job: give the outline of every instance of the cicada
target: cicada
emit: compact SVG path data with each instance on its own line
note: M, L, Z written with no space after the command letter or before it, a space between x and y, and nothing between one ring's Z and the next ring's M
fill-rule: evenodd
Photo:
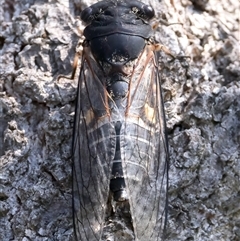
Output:
M74 227L76 240L85 241L102 241L102 233L107 217L107 211L109 200L119 203L125 203L129 205L133 231L136 241L155 241L162 240L167 218L168 159L168 146L166 133L164 109L156 50L156 45L153 39L153 32L150 22L154 15L154 8L136 0L104 0L90 6L81 12L81 19L87 25L83 32L84 38L82 59L77 93L73 143L73 205Z

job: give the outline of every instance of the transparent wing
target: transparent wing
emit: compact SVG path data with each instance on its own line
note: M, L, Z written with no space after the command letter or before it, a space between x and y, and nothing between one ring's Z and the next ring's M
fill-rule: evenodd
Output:
M158 69L155 63L154 46L148 45L139 58L130 80L128 103L126 109L125 120L121 129L121 148L123 171L126 184L126 189L128 194L131 214L136 241L155 241L162 240L166 219L167 190L168 182L168 151L167 140L165 130L165 119L163 102L161 94L161 89Z
M115 148L115 132L114 127L111 123L110 118L108 104L109 103L105 86L103 83L104 78L101 71L96 63L91 56L87 47L85 47L83 53L82 66L80 72L76 104L74 130L73 145L73 205L74 227L76 239L82 241L100 241L102 230L104 224L107 201L109 193L109 184L112 165L112 160L114 156Z

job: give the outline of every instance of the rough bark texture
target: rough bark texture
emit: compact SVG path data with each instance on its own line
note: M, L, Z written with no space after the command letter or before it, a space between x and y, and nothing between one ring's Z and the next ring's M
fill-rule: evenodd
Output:
M231 0L214 0L196 1L183 0L155 1L150 1L156 12L157 19L164 19L169 23L182 23L169 26L160 25L156 31L156 39L170 49L173 53L189 56L191 60L188 67L186 59L169 62L170 58L163 54L159 60L162 76L169 135L171 161L170 166L169 215L168 240L175 241L181 240L212 241L218 240L231 241L240 241L240 93L239 28L239 1ZM18 0L12 1L0 0L0 177L0 240L40 240L73 240L71 204L71 143L74 108L74 101L76 94L76 80L57 79L58 75L71 73L75 49L80 36L77 31L76 17L83 8L93 3L93 1L64 1ZM106 232L117 231L117 227L109 228Z

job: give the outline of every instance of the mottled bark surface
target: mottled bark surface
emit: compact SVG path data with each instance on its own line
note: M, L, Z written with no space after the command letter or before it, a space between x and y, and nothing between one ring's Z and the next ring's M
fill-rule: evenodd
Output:
M150 1L156 12L157 19L164 19L169 23L182 23L169 26L160 25L156 31L156 39L176 54L189 56L191 60L177 60L169 62L170 58L163 54L159 61L163 83L171 155L170 172L168 240L175 241L181 240L212 241L218 240L231 241L240 241L240 109L239 2L232 0L218 0L201 1L177 0L157 2ZM16 1L0 0L0 219L0 240L40 240L73 240L71 204L71 141L77 80L57 79L60 74L71 74L71 66L79 36L76 19L82 9L95 1L46 1L28 0ZM118 238L118 225L109 225L106 229L106 234L116 233L115 240L130 240L129 230L125 230L125 239Z

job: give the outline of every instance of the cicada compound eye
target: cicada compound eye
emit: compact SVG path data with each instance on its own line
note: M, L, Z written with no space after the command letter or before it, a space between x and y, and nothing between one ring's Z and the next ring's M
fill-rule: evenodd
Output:
M147 20L149 20L153 18L155 14L154 10L151 6L147 5L144 5L143 9L144 13L144 15L145 15Z
M90 7L89 7L85 9L81 12L81 16L80 16L82 21L87 24L91 22L93 18L93 9Z

